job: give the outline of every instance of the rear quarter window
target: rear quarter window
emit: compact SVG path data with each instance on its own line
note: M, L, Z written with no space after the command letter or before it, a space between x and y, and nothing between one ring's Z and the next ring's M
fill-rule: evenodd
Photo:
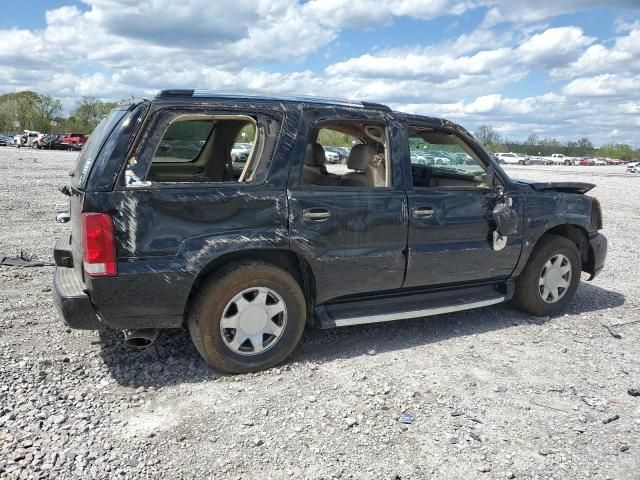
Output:
M100 122L91 134L88 140L85 144L79 156L74 171L72 185L80 190L85 188L93 164L106 140L127 112L126 108L114 110Z

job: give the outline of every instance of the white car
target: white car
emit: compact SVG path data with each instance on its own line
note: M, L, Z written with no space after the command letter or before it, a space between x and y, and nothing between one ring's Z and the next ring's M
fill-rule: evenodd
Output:
M640 173L640 162L631 162L627 164L627 166L626 171L632 173Z
M19 148L23 146L31 146L34 141L42 134L36 131L24 130L22 134L19 134L13 137L13 145Z
M324 148L325 154L325 158L327 163L334 164L340 163L340 157L338 153L325 149Z
M505 164L513 164L526 165L528 162L528 157L520 156L512 152L507 153L496 153L495 155L499 162Z

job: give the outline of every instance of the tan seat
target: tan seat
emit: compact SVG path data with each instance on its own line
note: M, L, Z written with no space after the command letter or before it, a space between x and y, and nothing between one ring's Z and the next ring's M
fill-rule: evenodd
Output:
M378 166L374 165L374 158L376 154L384 156L384 152L377 152L375 146L370 144L359 144L352 148L347 161L347 167L354 171L343 176L341 183L342 185L351 186L376 187L382 187L386 186L386 173L384 163Z
M324 148L318 142L312 142L307 145L304 162L302 178L304 184L319 185L337 185L338 181L337 177L329 173L326 168L325 163L326 160Z

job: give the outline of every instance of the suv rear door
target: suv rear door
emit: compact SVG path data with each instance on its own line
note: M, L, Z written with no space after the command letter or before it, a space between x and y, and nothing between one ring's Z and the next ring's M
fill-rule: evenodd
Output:
M289 229L291 249L305 259L312 269L316 285L316 304L340 297L401 288L405 270L405 252L407 234L406 195L402 183L401 152L396 149L401 133L395 122L387 123L381 113L355 109L342 111L338 108L315 107L305 110L300 133L292 156L294 160L289 181ZM387 163L390 162L388 182L384 187L354 186L336 183L332 185L305 184L303 180L304 160L307 148L316 139L311 137L313 131L321 126L329 128L333 122L373 123L386 127L387 134ZM331 171L349 170L346 165L324 165Z

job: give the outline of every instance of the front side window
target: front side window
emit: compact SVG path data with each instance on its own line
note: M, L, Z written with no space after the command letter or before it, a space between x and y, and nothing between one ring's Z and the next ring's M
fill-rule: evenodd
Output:
M412 167L413 185L417 187L436 187L440 186L463 187L482 187L487 186L486 166L469 146L459 137L449 132L435 130L431 128L409 127L409 148Z

